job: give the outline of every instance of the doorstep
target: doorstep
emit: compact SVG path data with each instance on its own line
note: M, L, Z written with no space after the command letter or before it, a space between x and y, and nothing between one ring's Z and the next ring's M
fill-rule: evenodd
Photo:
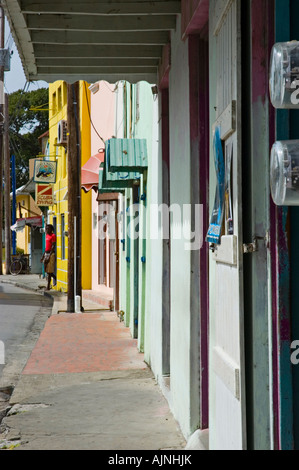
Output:
M113 311L113 303L114 305L113 296L110 292L108 292L103 289L102 291L90 290L83 290L82 293L82 299L85 300L91 301L104 307L111 311Z

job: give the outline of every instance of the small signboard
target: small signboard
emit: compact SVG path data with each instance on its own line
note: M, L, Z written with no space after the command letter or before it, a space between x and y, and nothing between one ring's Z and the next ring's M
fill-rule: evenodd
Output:
M54 205L54 189L52 185L38 184L36 184L36 205L45 207Z
M35 161L34 170L34 183L54 184L56 183L57 163L58 162L50 161L45 161L37 160Z

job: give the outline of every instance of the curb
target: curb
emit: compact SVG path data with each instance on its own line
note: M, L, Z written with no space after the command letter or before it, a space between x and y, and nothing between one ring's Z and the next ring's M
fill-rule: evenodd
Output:
M54 305L55 299L51 294L40 289L38 289L16 282L12 282L14 281L4 279L0 279L0 284L5 284L12 285L19 288L33 292L37 294L48 298L52 300Z

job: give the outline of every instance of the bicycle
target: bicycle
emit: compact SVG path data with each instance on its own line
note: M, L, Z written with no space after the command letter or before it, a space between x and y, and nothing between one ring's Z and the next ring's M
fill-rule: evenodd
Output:
M10 271L11 275L15 276L19 275L22 271L28 273L30 269L28 261L26 257L22 254L20 254L18 258L13 259L10 266Z

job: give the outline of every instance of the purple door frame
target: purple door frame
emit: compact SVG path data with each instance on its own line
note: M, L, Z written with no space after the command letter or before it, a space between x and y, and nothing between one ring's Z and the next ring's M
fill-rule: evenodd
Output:
M210 125L209 116L209 47L208 38L209 0L182 0L181 16L182 40L188 39L189 51L189 90L190 124L191 174L191 204L201 204L203 208L203 240L208 230L209 220L209 132ZM200 429L204 430L209 427L209 304L209 249L208 244L204 242L200 251L191 254L192 275L191 284L191 317L193 332L199 338L194 337L194 343L199 340L199 348L198 352L199 364L194 359L194 381L198 376L199 382L198 394L199 398L199 411L194 409L194 413L199 412ZM195 370L199 365L199 371Z
M209 101L209 54L208 41L203 39L198 35L189 35L189 64L190 114L190 137L191 159L191 198L192 204L201 204L203 208L203 240L208 230L209 216ZM192 253L192 270L191 313L192 317L199 314L198 330L199 340L199 370L200 426L202 430L207 429L209 425L209 368L208 353L209 341L209 251L208 244L204 242L199 252Z

